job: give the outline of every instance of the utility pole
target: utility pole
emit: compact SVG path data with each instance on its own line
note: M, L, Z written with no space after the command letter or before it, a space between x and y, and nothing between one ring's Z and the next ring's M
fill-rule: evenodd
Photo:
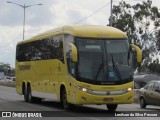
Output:
M110 26L112 26L112 6L113 0L111 0L111 11L110 22Z
M24 13L23 26L23 41L25 37L25 12L26 10L25 9L32 6L39 5L43 5L41 4L36 4L28 5L26 6L25 4L23 5L12 2L8 1L6 2L9 3L17 5L24 9Z
M23 26L23 39L24 41L25 33L25 7L26 9L25 3L23 9L24 7L24 13Z

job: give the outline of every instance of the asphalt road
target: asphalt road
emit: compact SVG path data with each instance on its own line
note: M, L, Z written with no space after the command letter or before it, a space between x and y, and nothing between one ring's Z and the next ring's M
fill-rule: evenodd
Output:
M150 120L150 119L154 120L158 120L160 118L156 117L113 117L115 114L108 112L106 106L104 105L93 105L77 106L72 109L74 110L68 111L64 110L59 103L47 100L44 101L39 103L35 103L33 104L24 102L23 98L24 97L17 94L15 88L9 87L0 86L0 111L17 111L21 112L28 111L32 112L39 111L47 111L49 114L51 110L51 115L54 116L54 115L57 117L46 117L45 119L52 119L59 120L63 119L68 120L75 120L73 119L80 120L107 120L105 119L112 120L127 120L134 119L138 120L145 119ZM139 104L128 104L124 105L119 105L116 111L116 114L120 114L122 113L127 114L129 110L130 112L135 111L138 113L145 113L143 112L155 113L159 111L160 113L160 107L156 106L147 106L147 108L145 109L141 109L139 106ZM21 118L0 118L0 120L4 120L9 119L13 120L14 119L23 119ZM37 118L38 119L36 120L44 119L44 117L40 118ZM24 118L30 120L31 118ZM112 116L112 117L108 117L108 116ZM33 119L37 119L35 118L33 118Z

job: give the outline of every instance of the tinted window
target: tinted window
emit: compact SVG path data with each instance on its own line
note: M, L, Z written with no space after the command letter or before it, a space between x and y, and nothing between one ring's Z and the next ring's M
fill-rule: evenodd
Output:
M21 61L20 62L24 61L41 60L54 59L58 59L62 61L63 63L64 59L63 52L63 47L62 36L54 36L56 37L46 38L41 40L30 42L25 44L21 44L17 46L17 50L16 57L17 61Z
M153 90L154 82L150 82L150 84L149 82L146 88L148 90Z
M155 83L154 88L154 90L160 90L160 83L156 82L158 83Z

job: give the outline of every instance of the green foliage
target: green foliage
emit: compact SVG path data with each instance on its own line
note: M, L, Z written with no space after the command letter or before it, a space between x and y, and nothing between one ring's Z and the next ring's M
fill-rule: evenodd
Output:
M15 69L10 66L10 64L6 63L8 64L6 64L2 62L0 62L0 72L4 72L5 75L10 76L14 76L15 74Z
M138 3L134 5L127 4L125 1L120 2L119 5L115 6L113 6L113 13L112 22L112 26L118 28L126 33L128 37L130 43L132 43L138 46L142 49L143 55L143 60L141 70L145 71L147 67L149 62L151 62L152 58L160 47L160 32L157 32L158 28L160 25L160 13L157 7L153 6L152 5L152 1L150 0L146 1L141 2L143 3ZM134 67L136 70L136 62L134 59ZM154 28L151 30L149 29ZM157 46L157 47L154 46L158 45Z
M148 70L153 73L160 74L160 64L158 59L155 60L151 63L148 65Z
M158 50L160 50L160 30L156 31L156 40L157 44L156 45Z

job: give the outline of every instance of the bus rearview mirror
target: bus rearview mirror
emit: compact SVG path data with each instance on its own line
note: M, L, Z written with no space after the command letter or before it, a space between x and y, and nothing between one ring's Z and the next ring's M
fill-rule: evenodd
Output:
M131 44L131 47L136 50L137 56L137 62L141 63L142 61L142 53L141 49L137 46L133 44Z
M68 44L71 46L71 54L72 58L71 58L73 62L77 62L78 60L77 53L77 49L75 45L71 43Z

